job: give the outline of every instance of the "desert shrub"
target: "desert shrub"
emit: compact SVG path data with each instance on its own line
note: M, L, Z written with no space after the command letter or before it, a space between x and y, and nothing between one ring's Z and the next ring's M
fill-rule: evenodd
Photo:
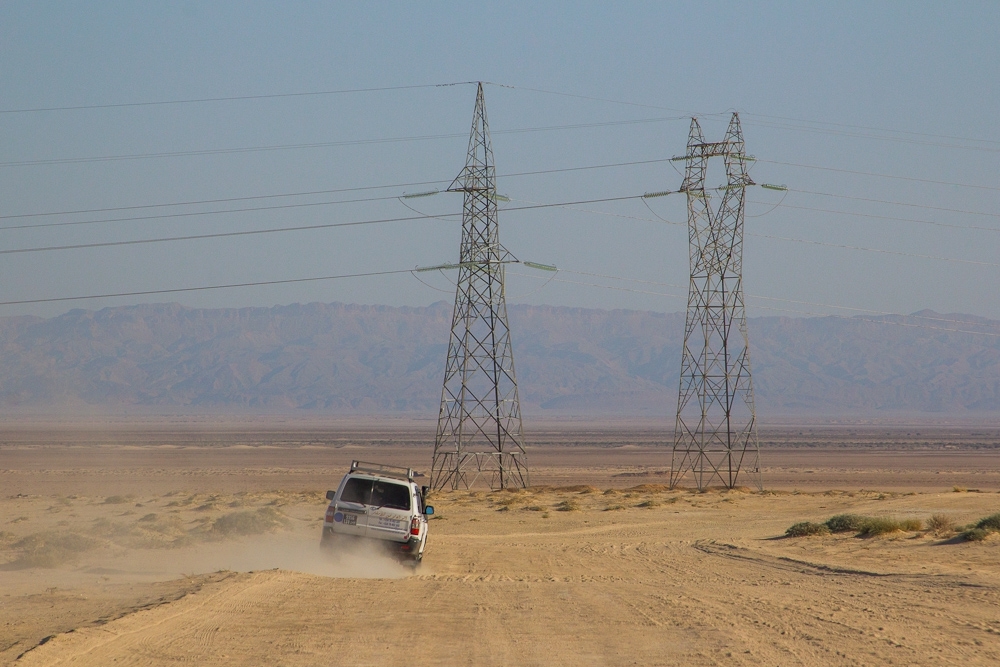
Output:
M968 541L983 541L989 536L992 531L980 528L973 528L962 532L961 537Z
M832 531L826 524L810 522L798 522L787 529L785 535L788 537L797 537L821 535L827 535Z
M1000 513L997 513L984 518L977 523L976 528L992 531L1000 531Z
M910 519L904 519L899 522L900 527L903 531L907 531L912 532L919 531L923 529L923 524L921 520L912 518Z
M946 515L940 514L935 514L928 520L927 527L930 531L937 533L944 533L949 532L955 529L955 525L952 519Z
M280 527L284 522L282 515L271 507L265 507L254 511L241 511L229 513L218 518L213 522L211 530L214 533L226 536L249 535L254 535L272 531Z
M901 523L893 519L879 517L865 518L858 535L870 536L886 534L903 530Z
M617 511L626 509L624 505L620 504L613 504L605 507L604 511Z
M841 514L832 517L826 521L826 525L831 532L837 533L841 532L858 531L862 530L865 520L863 516L848 514Z
M637 507L651 509L659 506L661 503L655 499L648 499L643 502L638 504Z
M11 546L20 553L13 561L6 566L10 569L52 568L74 560L81 554L94 548L98 545L97 540L73 532L52 531L54 532L37 533L23 538Z
M555 508L559 511L576 511L580 509L579 504L574 500L564 500Z
M551 490L558 492L567 492L585 494L593 493L599 490L595 487L588 485L573 485L569 486L555 487Z
M105 504L113 505L122 504L128 503L130 499L128 497L120 495L113 495L105 498L103 502Z
M536 505L532 506L529 506L525 508L526 510L533 511L545 511L546 508L542 506Z

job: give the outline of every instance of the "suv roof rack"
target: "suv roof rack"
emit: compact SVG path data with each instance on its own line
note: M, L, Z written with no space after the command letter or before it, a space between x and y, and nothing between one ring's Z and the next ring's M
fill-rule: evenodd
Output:
M354 460L351 464L350 473L360 472L413 481L415 477L423 477L424 475L408 467L396 466Z

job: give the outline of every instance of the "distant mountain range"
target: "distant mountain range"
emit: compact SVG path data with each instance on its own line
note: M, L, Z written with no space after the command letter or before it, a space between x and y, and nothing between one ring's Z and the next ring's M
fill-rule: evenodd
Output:
M313 303L266 308L192 309L172 303L73 311L48 319L26 316L0 318L0 409L7 412L142 407L154 410L304 410L334 413L437 413L452 305L444 303L418 308ZM966 315L942 315L927 310L907 317L753 318L749 323L757 410L770 413L863 414L891 411L953 413L1000 412L1000 322ZM522 404L526 414L635 415L671 414L675 408L684 315L539 306L512 306L510 316Z

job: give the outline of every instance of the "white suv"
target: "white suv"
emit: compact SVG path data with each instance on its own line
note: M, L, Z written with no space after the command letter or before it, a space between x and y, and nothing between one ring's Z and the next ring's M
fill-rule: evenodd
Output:
M354 538L382 541L395 556L417 563L422 559L428 531L427 515L433 515L433 507L423 504L427 487L418 487L413 478L422 475L409 468L356 461L352 461L350 471L345 475L336 491L327 491L326 497L330 501L325 516L321 545L325 547L334 547L340 542Z

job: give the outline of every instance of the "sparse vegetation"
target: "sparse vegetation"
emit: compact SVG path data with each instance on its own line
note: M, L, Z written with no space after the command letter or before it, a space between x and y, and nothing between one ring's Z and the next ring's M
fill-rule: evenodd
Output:
M833 516L825 522L830 531L835 533L855 531L861 531L865 520L862 516L850 514L842 514Z
M935 514L927 521L927 529L936 534L944 534L952 532L955 530L955 525L953 520L946 515L940 514Z
M124 504L130 502L131 498L127 496L117 495L113 495L105 498L103 504L113 505Z
M961 537L968 541L983 541L994 531L978 528L973 528L963 532Z
M986 539L993 533L1000 532L1000 513L996 513L982 519L976 523L974 527L969 527L961 533L962 538L968 541L982 541Z
M807 522L796 523L785 532L787 537L798 537L812 535L823 535L831 533L853 532L859 537L867 537L897 532L914 532L922 530L924 524L918 519L896 519L884 517L869 517L851 514L840 514L832 517L822 524Z
M826 524L810 522L800 522L793 525L787 529L785 535L788 537L799 537L819 535L826 535L830 534L831 530Z
M13 561L3 567L6 569L53 568L74 560L81 554L98 546L98 541L74 532L52 531L33 534L25 537L13 544L13 549L20 552Z
M561 511L565 512L570 511L578 511L580 507L579 503L572 499L568 499L563 501L556 507L557 511Z

